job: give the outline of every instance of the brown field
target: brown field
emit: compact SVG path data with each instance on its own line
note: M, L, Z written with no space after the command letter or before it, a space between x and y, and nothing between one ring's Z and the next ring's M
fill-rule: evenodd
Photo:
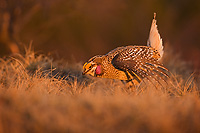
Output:
M82 63L78 63L68 64L63 61L54 61L50 58L44 55L36 55L32 50L28 49L25 55L17 55L10 57L4 58L0 60L0 133L4 133L43 132L165 132L169 133L176 132L200 132L200 106L199 89L198 76L193 73L189 65L174 56L174 54L167 52L163 62L167 68L171 71L172 75L167 84L163 87L156 85L156 87L150 83L142 84L138 87L128 87L120 81L116 80L93 78L81 75Z

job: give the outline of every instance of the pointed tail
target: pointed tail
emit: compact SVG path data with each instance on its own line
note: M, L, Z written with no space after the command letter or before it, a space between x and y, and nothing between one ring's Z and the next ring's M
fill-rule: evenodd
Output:
M156 19L155 20L156 14L155 12L154 14L154 19L153 19L149 35L149 38L147 42L147 46L155 48L159 53L160 55L159 61L162 57L164 52L163 49L162 38L161 38L157 28Z

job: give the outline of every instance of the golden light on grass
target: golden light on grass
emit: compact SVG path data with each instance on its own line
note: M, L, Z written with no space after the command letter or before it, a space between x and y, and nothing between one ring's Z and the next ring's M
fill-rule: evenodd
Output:
M200 110L199 87L199 83L195 81L193 75L187 77L187 75L173 74L169 80L168 84L163 87L146 82L138 87L128 87L120 81L116 80L94 78L88 77L82 77L81 72L82 64L78 63L69 65L60 66L59 63L43 55L36 56L34 52L29 49L24 56L20 55L0 60L0 132L13 132L17 133L28 132L200 132ZM178 69L174 64L174 69Z

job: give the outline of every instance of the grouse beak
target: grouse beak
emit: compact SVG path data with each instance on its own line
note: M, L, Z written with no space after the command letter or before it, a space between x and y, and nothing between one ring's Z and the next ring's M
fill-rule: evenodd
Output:
M85 75L87 73L84 71L83 70L82 75Z

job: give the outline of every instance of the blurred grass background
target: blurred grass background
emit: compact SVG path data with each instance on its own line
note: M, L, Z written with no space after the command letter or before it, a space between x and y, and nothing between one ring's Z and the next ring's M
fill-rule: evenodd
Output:
M179 132L184 133L200 131L200 107L199 88L200 80L191 75L191 71L189 67L175 55L170 54L164 59L167 63L167 67L174 73L168 80L168 84L161 86L158 82L152 83L147 81L143 82L137 87L128 87L119 80L97 78L89 76L87 77L81 75L82 67L82 63L70 63L55 61L44 55L36 54L30 48L26 50L26 55L17 54L6 58L0 58L0 133L24 133L31 132L35 133L56 132L65 132L69 133L80 132L89 132L94 133L98 132L119 133L129 132L148 133L160 132L164 133Z
M133 44L141 44L146 45L150 27L154 12L157 13L158 26L161 36L164 40L164 44L168 43L177 53L182 53L182 57L188 61L192 61L196 69L200 66L199 58L200 54L200 1L196 0L178 0L174 1L170 0L118 0L67 0L41 0L0 0L0 55L3 56L11 53L18 52L26 45L33 41L33 46L35 50L46 54L50 53L55 58L63 58L70 62L71 61L85 61L92 56L98 54L104 54L118 46Z

